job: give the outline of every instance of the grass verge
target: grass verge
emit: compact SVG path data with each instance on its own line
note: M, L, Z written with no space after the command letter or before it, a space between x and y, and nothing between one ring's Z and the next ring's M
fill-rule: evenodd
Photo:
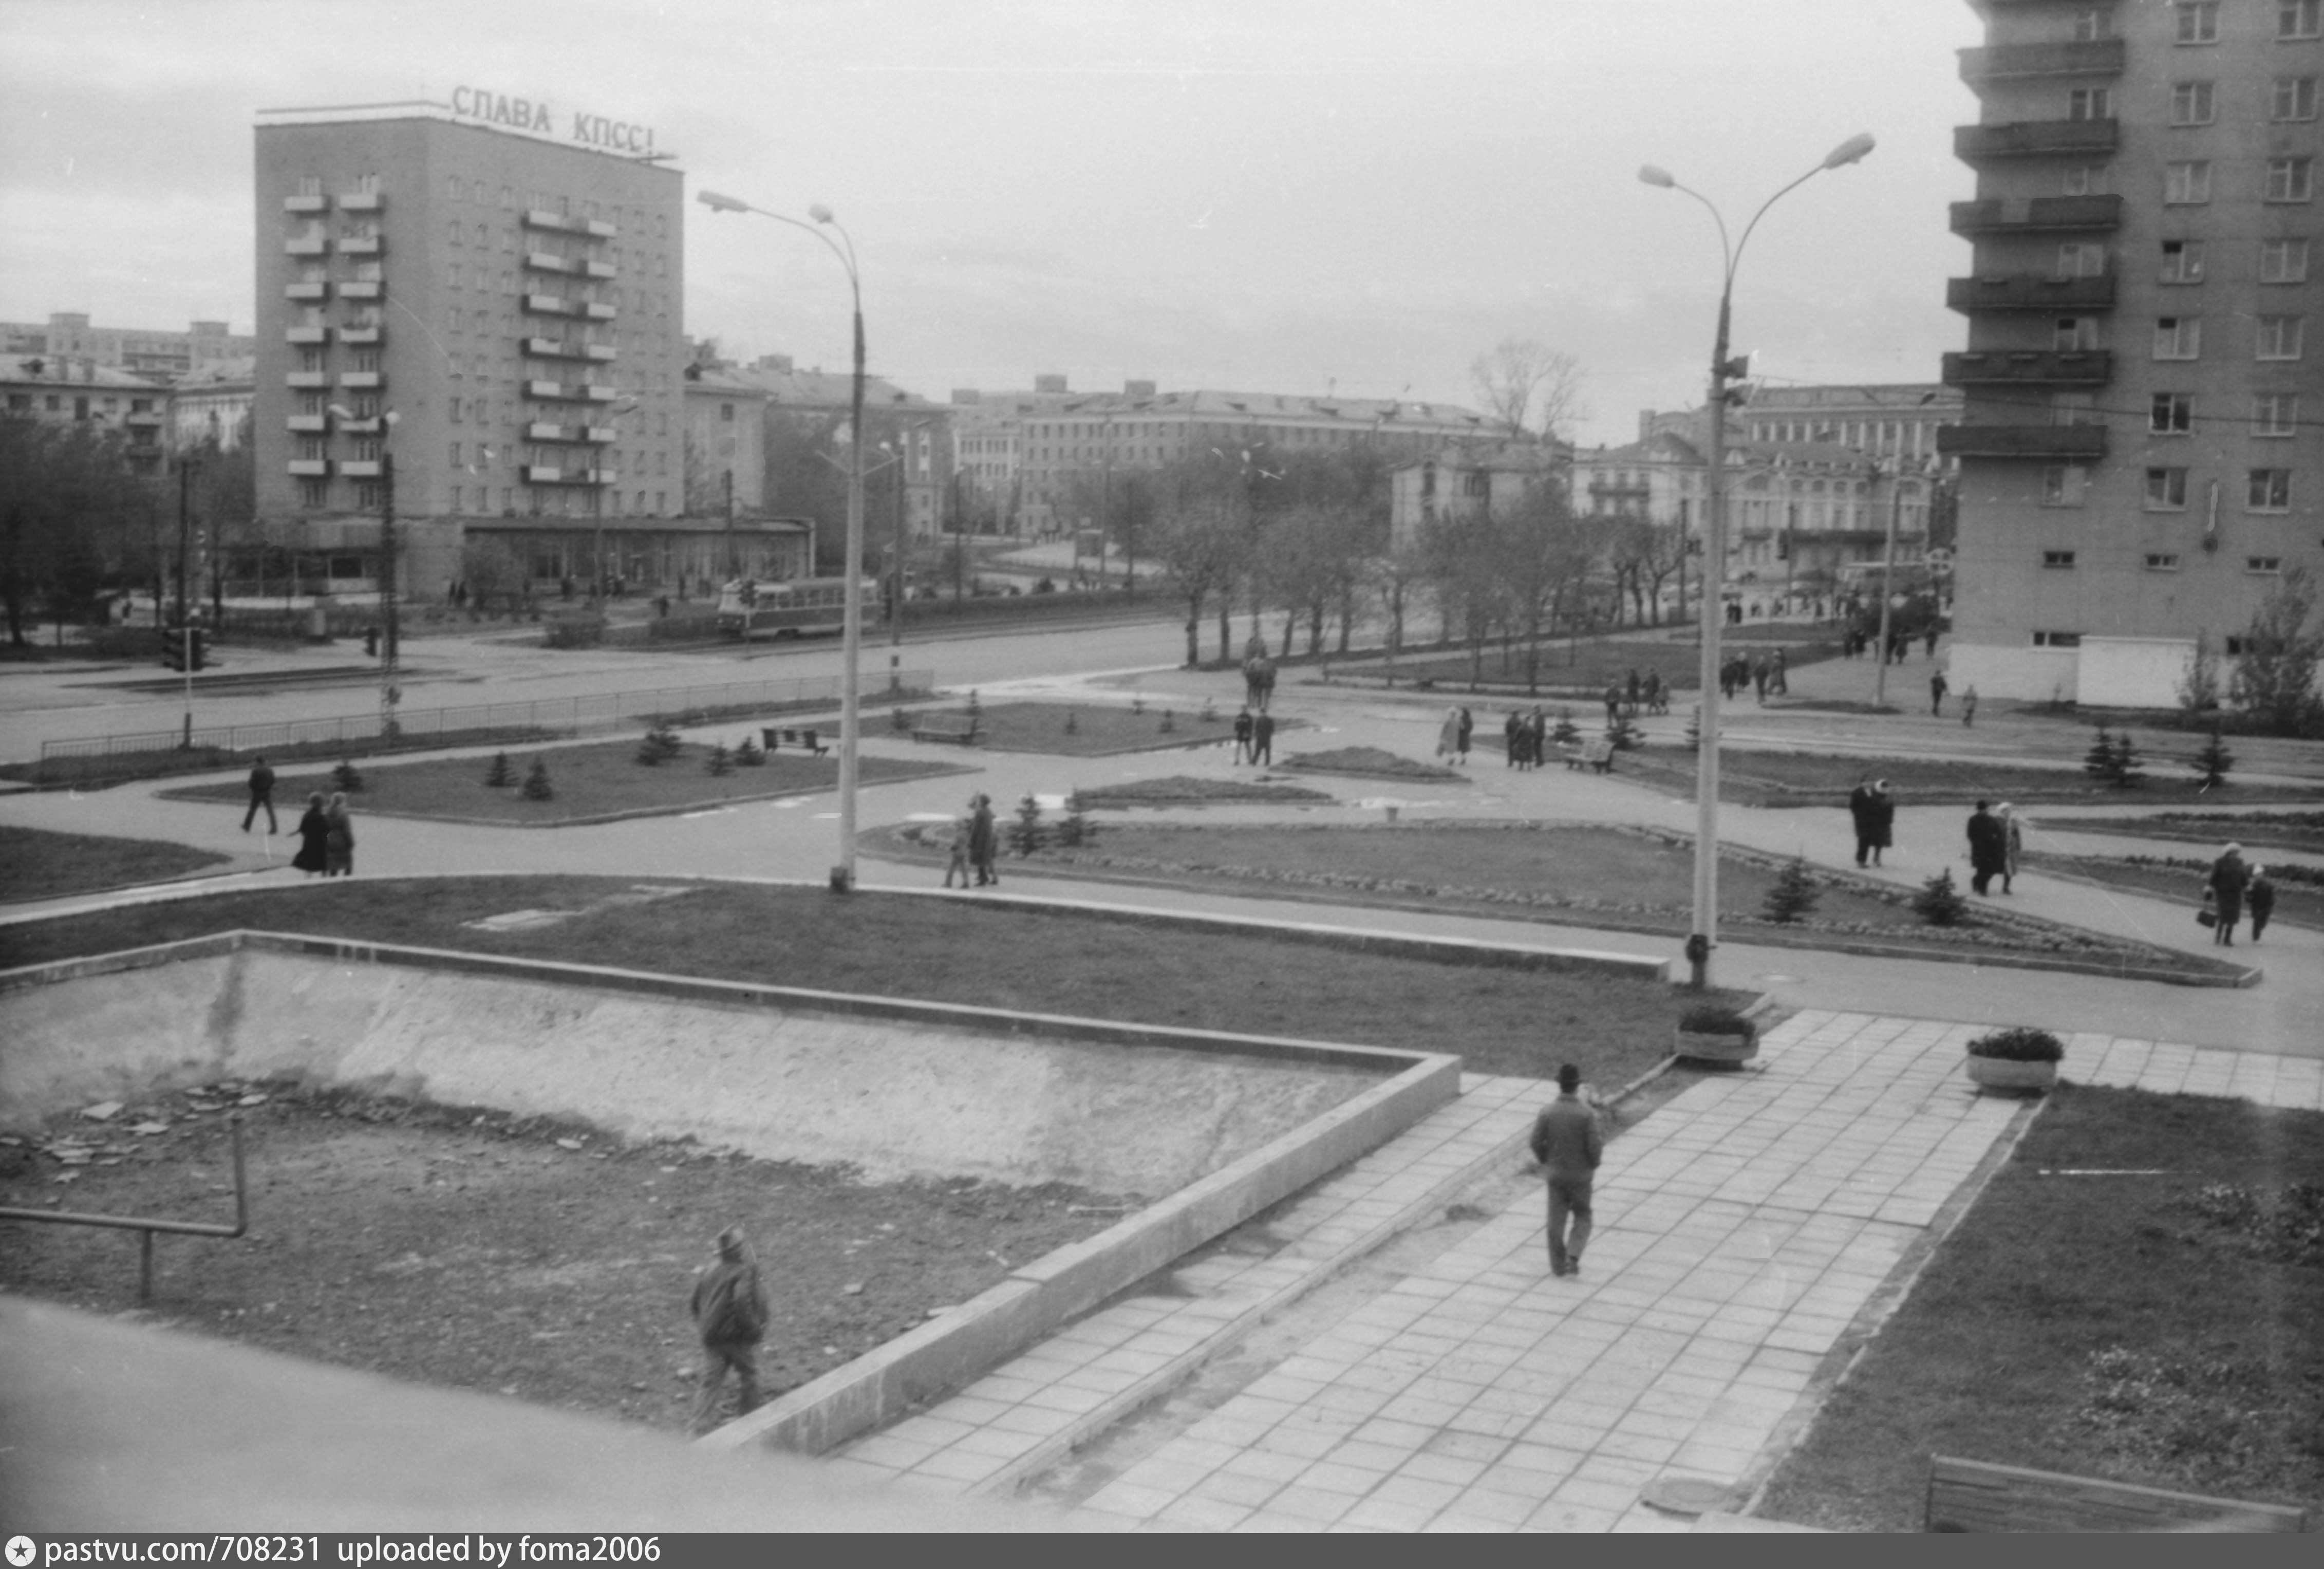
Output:
M2313 1197L2324 1179L2324 1114L2265 1109L2247 1102L2063 1085L2048 1105L1772 1481L1759 1511L1771 1518L1850 1531L1919 1530L1932 1453L2176 1490L2318 1508L2324 1503L2324 1255L2318 1252ZM2281 1196L2304 1185L2309 1194L2305 1246L2297 1238L2302 1201Z
M2118 858L2044 854L2028 856L2024 863L2034 870L2080 878L2126 891L2171 900L2191 912L2201 905L2212 863L2209 858ZM2270 866L2270 880L2278 891L2270 922L2312 928L2324 928L2324 877L2303 867ZM2239 942L2249 934L2247 908L2237 933Z
M170 880L210 866L226 863L231 858L171 843L52 832L16 826L0 826L0 863L8 869L0 902L44 900L94 891Z
M986 750L1074 757L1093 757L1222 743L1233 740L1233 716L1210 703L1199 711L1143 703L1138 707L1092 706L1019 701L984 706L977 709L977 747ZM894 708L887 726L897 736L908 735L914 715L939 713L965 718L971 711L964 706L927 709ZM1299 727L1297 722L1277 718L1278 732Z
M1727 751L1721 754L1720 799L1757 807L1845 806L1849 792L1864 778L1886 778L1899 805L1969 804L1978 798L2021 803L2218 803L2218 790L2204 789L2190 770L2181 778L2176 762L2154 758L2143 782L2124 789L2063 769L2037 769L1982 761ZM1697 761L1690 750L1646 747L1621 754L1614 771L1648 779L1664 789L1692 794ZM2250 803L2324 799L2324 788L2251 789Z
M2259 813L2199 812L2164 812L2140 817L2059 819L2049 826L2060 831L2185 841L2217 848L2231 839L2246 846L2247 859L2255 848L2275 848L2324 854L2324 812Z

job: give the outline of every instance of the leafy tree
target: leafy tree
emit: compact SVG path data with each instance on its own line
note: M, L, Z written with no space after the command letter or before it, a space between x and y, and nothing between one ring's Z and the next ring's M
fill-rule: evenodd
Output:
M164 562L174 558L176 541L174 485L167 502L167 545L163 536L164 500L157 480L133 469L123 439L81 424L53 424L23 416L0 416L0 609L5 609L12 644L28 644L28 623L43 603L57 615L85 614L96 594L109 582L151 581L160 592Z
M1216 595L1223 605L1240 572L1243 551L1243 531L1227 503L1204 498L1190 504L1186 509L1166 515L1156 531L1155 552L1167 582L1185 604L1186 662L1190 667L1200 662L1199 627L1206 602ZM1222 638L1222 659L1226 656Z
M2240 655L2228 685L2229 700L2237 710L2264 723L2277 734L2296 735L2324 715L2317 691L2318 662L2324 658L2324 630L2310 631L2309 623L2316 601L2315 586L2305 567L2287 569L2243 633Z
M2219 673L2218 654L2211 645L2207 632L2199 631L2187 669L2178 688L2177 696L2181 708L2187 714L2195 715L2215 710L2219 705Z
M1792 924L1813 910L1820 891L1802 856L1797 856L1782 869L1764 900L1763 910L1768 919L1778 924Z

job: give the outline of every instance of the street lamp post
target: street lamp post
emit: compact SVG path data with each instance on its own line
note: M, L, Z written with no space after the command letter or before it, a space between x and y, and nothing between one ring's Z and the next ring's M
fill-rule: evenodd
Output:
M1732 245L1718 207L1656 166L1642 166L1637 178L1649 185L1679 190L1699 201L1711 214L1721 241L1723 272L1709 385L1710 402L1703 568L1699 589L1701 641L1699 668L1701 715L1698 767L1698 826L1695 849L1693 930L1686 944L1692 987L1701 990L1711 984L1710 957L1717 939L1717 882L1720 634L1726 571L1725 420L1730 380L1748 375L1748 357L1729 360L1732 292L1737 268L1753 230L1775 201L1820 172L1854 163L1870 152L1876 143L1870 134L1858 134L1840 144L1817 166L1779 189L1764 202Z
M864 540L862 425L865 383L865 339L859 272L851 237L829 208L818 204L808 208L812 225L715 192L702 190L696 199L715 212L754 213L815 235L839 259L849 278L853 308L853 379L850 421L850 454L844 570L842 728L839 771L840 821L838 862L831 870L829 882L834 891L850 891L854 886L860 696L859 661L862 630L861 568ZM823 232L825 226L838 232L844 246Z
M380 678L381 732L383 739L392 738L395 732L394 710L401 697L396 683L399 638L398 610L398 569L393 466L391 437L400 414L391 409L380 415L381 568L379 576L382 629ZM357 417L343 404L330 404L327 411L342 421L354 421Z

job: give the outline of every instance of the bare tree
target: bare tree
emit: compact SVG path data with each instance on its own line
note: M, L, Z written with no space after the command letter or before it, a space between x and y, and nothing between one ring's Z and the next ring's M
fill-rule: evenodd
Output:
M1185 506L1170 512L1155 531L1154 549L1167 582L1184 597L1188 614L1185 624L1188 668L1199 664L1198 630L1205 601L1215 592L1223 605L1242 563L1243 529L1231 504L1213 497L1197 497Z
M1538 431L1554 438L1589 413L1580 396L1585 376L1579 361L1572 354L1553 349L1533 339L1504 338L1490 352L1479 355L1471 365L1471 381L1485 411L1503 425L1512 438Z

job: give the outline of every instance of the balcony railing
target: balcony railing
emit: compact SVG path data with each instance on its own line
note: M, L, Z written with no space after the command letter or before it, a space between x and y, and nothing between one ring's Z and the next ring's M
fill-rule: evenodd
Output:
M337 465L338 473L345 477L360 478L377 478L381 476L383 466L379 459L351 459L342 461Z
M384 384L382 373L374 371L348 371L340 373L337 379L337 384L341 389L356 390L374 390Z
M1948 385L2100 385L2111 380L2112 355L2106 351L1987 351L1944 354L1941 379Z
M618 271L613 263L592 260L580 263L579 271L589 279L609 281L618 277Z
M330 198L325 195L295 195L283 198L281 205L283 212L293 214L318 214L329 210Z
M531 380L525 383L525 395L536 400L604 402L610 402L616 397L616 390L613 387L584 383L566 383L546 380Z
M618 231L614 225L602 220L573 217L544 210L530 209L524 212L521 222L528 227L607 239L616 237Z
M524 353L531 356L580 359L595 357L587 352L592 346L578 342L531 336L523 341Z
M1975 165L1991 162L2030 157L2111 154L2118 144L2118 123L2113 119L2069 120L2030 121L1956 127L1954 153L1960 161Z
M357 300L377 300L383 297L383 284L382 281L374 279L359 279L344 281L337 285L337 291L342 299Z
M378 191L348 192L338 198L338 205L344 211L378 212L383 209L383 195Z
M284 299L293 301L321 301L328 296L329 285L324 281L299 281L287 284L284 290Z
M1962 235L2033 232L2104 232L2120 226L2124 198L2118 195L1998 198L1953 203L1950 207L1950 232Z
M2116 300L2116 278L2110 274L2061 279L2039 276L1978 277L1948 280L1947 306L1958 311L2005 310L2110 309Z
M522 297L522 309L533 314L566 317L579 317L582 313L581 302L549 294L528 293Z
M292 389L323 389L330 386L330 377L327 371L296 371L286 374L285 385Z
M584 301L581 308L583 312L590 320L609 321L616 319L617 309L613 304L594 301Z
M329 416L322 414L295 414L286 417L286 429L292 433L309 434L321 434L327 431Z
M285 464L288 474L292 476L311 478L327 477L330 473L331 466L327 459L291 459Z
M523 258L523 266L530 270L560 274L579 274L582 264L551 254L540 252L527 252Z
M286 343L296 346L313 346L325 344L328 340L330 329L327 326L297 326L286 328L284 336Z
M346 235L336 241L336 248L340 254L348 255L376 256L382 254L383 242L379 235Z
M383 420L377 415L362 418L351 418L341 421L338 427L341 433L351 435L379 435L383 429Z
M300 257L312 257L325 255L327 248L327 239L321 235L302 235L285 240L283 248L286 255Z
M535 421L527 426L527 438L533 441L582 443L602 443L613 441L615 432L609 428Z
M2089 41L2061 41L1999 45L1960 51L1961 79L1973 84L1996 79L2070 76L2119 76L2125 69L2125 43L2120 38Z
M2106 457L2108 428L2100 424L2057 425L1949 425L1937 428L1937 450L1941 456L1960 457L2043 459L2079 463L2093 462Z
M380 345L383 339L383 328L377 325L343 327L339 331L339 340L343 345L355 346Z

